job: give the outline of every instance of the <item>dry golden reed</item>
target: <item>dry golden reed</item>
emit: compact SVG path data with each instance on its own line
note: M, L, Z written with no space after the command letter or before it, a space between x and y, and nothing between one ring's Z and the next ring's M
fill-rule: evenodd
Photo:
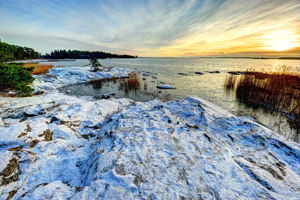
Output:
M282 66L282 67L273 72L258 72L253 70L251 71L246 71L245 74L238 77L235 75L229 75L225 81L224 88L227 90L234 90L238 99L248 105L258 107L256 106L260 106L268 108L282 112L289 116L290 120L296 122L294 123L300 125L300 74L297 72L288 70L287 66Z
M46 73L51 69L53 68L53 65L42 64L36 63L24 63L23 67L35 67L32 73L31 74L37 75L41 74L45 74Z

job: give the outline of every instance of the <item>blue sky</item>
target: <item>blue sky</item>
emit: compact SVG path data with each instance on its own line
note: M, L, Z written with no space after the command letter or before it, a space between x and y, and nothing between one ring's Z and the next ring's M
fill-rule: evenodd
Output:
M274 50L285 49L298 53L300 51L293 51L299 47L300 29L300 0L213 0L209 1L201 0L174 0L166 1L154 0L150 1L142 0L133 1L129 0L92 1L60 0L21 0L0 0L0 38L5 42L32 47L43 53L56 49L101 50L116 53L128 53L143 56L188 56L234 54L248 54L260 52L272 52L276 54ZM276 48L276 43L279 47L282 43L289 44L286 48ZM281 38L290 38L285 41Z

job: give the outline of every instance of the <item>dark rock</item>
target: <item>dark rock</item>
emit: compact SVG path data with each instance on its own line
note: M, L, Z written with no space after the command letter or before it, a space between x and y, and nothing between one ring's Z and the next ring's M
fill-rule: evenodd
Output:
M226 73L228 73L233 75L237 75L244 74L242 72L238 71L230 71Z
M205 73L199 72L195 72L195 74L202 75Z
M44 137L44 141L51 141L52 139L53 132L50 131L50 129L47 129L47 130L43 132Z
M183 73L177 73L180 75L187 76L187 74Z
M8 149L8 151L20 151L22 148L22 146L18 146Z
M50 120L50 123L60 123L61 120L56 117L57 116L52 116Z
M44 90L41 90L37 91L34 93L32 94L35 95L39 95L44 94Z
M40 141L38 140L34 139L36 140L32 140L29 145L30 148L32 148L36 146L36 144Z
M206 134L204 132L204 135L209 142L211 142L211 138Z
M17 181L20 173L21 173L19 166L19 165L18 161L16 157L13 157L9 162L7 166L0 172L0 176L2 177L1 186L4 185L8 185L9 183Z
M19 190L13 190L9 192L9 196L6 198L8 200L12 198L17 192Z
M208 73L220 73L220 71L211 71Z
M111 96L107 93L104 94L100 97L103 99L109 99L110 97Z

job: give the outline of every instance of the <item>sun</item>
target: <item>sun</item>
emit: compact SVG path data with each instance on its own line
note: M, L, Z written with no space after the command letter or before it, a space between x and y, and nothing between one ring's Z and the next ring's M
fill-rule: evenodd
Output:
M267 49L278 51L283 51L288 50L294 48L298 46L298 36L289 31L279 31L272 34L263 36L263 39Z
M295 46L296 48L296 45L291 40L287 38L288 39L278 39L274 41L272 46L271 47L272 50L281 51L283 51L294 48Z

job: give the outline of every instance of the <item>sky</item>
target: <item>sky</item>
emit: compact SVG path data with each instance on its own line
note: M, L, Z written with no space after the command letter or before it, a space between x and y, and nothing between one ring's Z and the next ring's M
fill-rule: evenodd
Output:
M31 47L42 53L48 53L56 49L71 49L95 51L99 50L114 53L122 53L151 57L213 56L300 56L300 0L168 0L84 0L0 0L0 37L1 41L22 46Z

